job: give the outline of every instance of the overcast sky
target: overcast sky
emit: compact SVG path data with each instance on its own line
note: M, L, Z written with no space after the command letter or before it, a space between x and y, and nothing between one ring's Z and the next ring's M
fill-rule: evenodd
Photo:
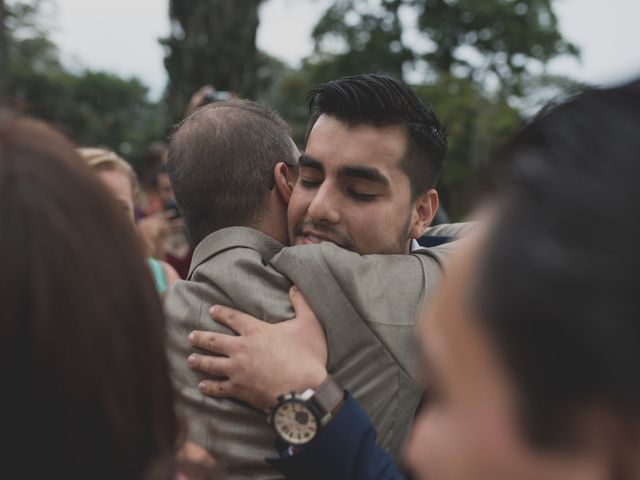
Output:
M56 0L58 7L50 22L56 27L54 37L67 63L72 66L109 70L124 76L137 76L151 87L152 96L157 97L165 86L166 78L163 63L163 51L156 39L167 35L169 26L168 15L168 0ZM612 84L640 75L640 0L556 0L555 6L560 22L560 29L564 36L582 49L582 60L558 59L551 64L551 72L569 74L577 79L596 84ZM258 47L294 65L311 52L310 31L330 0L267 0L261 8Z

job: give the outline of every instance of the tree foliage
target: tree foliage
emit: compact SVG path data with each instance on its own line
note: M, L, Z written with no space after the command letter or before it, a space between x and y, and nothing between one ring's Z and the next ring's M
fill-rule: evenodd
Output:
M5 0L0 0L0 107L6 102L6 94L8 79L8 30L6 25L7 23L9 13L4 1Z
M544 65L554 57L567 54L578 55L578 48L564 39L558 29L558 22L552 6L552 0L409 0L407 4L416 9L418 30L431 42L431 48L426 53L416 56L424 60L438 72L459 76L470 76L477 82L485 84L486 80L493 80L499 84L501 92L522 96L521 84L533 62Z
M332 64L332 68L344 74L365 71L381 71L400 77L407 71L420 65L425 72L424 81L432 81L439 76L469 78L486 88L492 84L503 94L520 96L524 93L519 89L534 65L542 66L558 55L578 55L578 49L561 36L551 0L336 0L326 11L314 29L315 53L310 59L311 63Z
M449 147L438 189L440 193L442 202L446 209L453 218L459 218L467 212L472 200L473 178L478 169L483 166L493 151L514 134L521 122L520 112L509 106L507 102L490 97L474 82L469 79L443 76L436 83L414 86L416 93L427 103L432 105L436 110L449 135Z
M148 88L136 79L124 79L110 73L85 70L77 72L68 70L60 61L58 49L50 39L47 30L40 22L42 1L19 2L9 5L10 19L5 23L7 40L6 77L6 95L12 108L53 123L80 145L101 145L112 149L129 159L135 159L144 149L149 141L164 137L165 115L161 107L148 100Z
M402 2L398 0L381 2L377 8L372 8L371 2L364 0L337 0L324 14L311 33L315 43L314 55L305 63L305 67L312 70L312 77L318 81L327 81L343 75L364 72L383 72L398 77L402 77L404 64L413 59L413 52L402 42L402 27L398 13Z

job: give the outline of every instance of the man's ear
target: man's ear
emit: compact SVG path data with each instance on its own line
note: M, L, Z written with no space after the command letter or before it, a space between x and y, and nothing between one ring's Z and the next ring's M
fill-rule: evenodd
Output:
M295 173L293 169L283 162L278 162L274 168L275 187L278 195L284 204L288 205L296 180Z
M411 227L409 233L410 238L417 239L421 237L432 222L437 210L439 203L439 197L437 192L435 189L431 189L422 194L414 201L412 213Z

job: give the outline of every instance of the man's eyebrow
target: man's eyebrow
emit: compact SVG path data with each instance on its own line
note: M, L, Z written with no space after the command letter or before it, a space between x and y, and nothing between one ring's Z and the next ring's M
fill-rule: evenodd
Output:
M306 154L303 154L299 157L298 164L301 167L307 167L315 169L321 172L324 172L324 167L321 162L310 156Z
M339 171L339 176L354 177L360 178L380 184L386 187L390 185L390 180L376 168L364 166L342 166Z

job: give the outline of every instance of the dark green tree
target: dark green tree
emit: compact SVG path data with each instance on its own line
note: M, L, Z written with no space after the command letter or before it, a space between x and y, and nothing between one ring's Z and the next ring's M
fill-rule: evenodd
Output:
M6 24L8 13L4 0L0 0L0 106L6 103L6 95L8 79L8 35Z
M42 24L43 13L41 9L46 2L36 0L15 2L8 5L5 26L7 56L3 59L6 65L5 80L7 102L11 108L52 123L81 145L101 145L112 149L130 159L134 159L146 146L148 142L164 137L165 114L163 108L147 99L148 88L136 79L124 79L106 72L80 71L70 71L60 61L57 47L49 38L46 26Z
M407 4L416 9L418 28L431 43L429 51L418 56L437 72L462 77L470 77L475 81L484 85L492 81L499 85L499 91L503 95L523 96L523 82L531 75L530 68L535 64L543 66L555 57L562 55L579 55L577 47L564 39L559 30L557 17L553 9L552 0L407 0Z
M489 96L475 83L469 79L443 76L438 82L413 87L418 96L435 107L442 122L446 126L449 136L449 149L438 188L442 202L449 214L454 218L459 218L466 213L473 199L472 195L474 173L482 167L493 151L509 138L517 129L521 122L521 113L506 102Z
M402 4L402 0L383 0L376 8L367 0L336 0L334 4L328 8L313 30L312 35L315 45L314 53L305 63L305 69L309 70L314 81L322 82L337 78L344 75L371 72L384 73L401 78L404 66L413 59L413 52L404 45L402 38L403 31L399 16L399 10Z
M41 69L49 67L58 68L57 53L54 46L48 39L39 15L43 5L47 4L47 0L30 0L10 1L0 0L0 103L11 107L14 99L11 93L12 73L16 68L23 69L26 63L33 61L34 67Z
M256 42L256 33L259 21L258 16L258 7L262 0L170 0L171 36L160 41L166 48L165 66L169 77L167 96L169 112L173 121L179 120L183 115L190 96L203 85L211 84L220 90L231 90L243 97L255 97L257 85L256 73L258 65Z
M578 48L564 39L558 29L558 21L553 9L552 0L336 0L319 21L314 30L315 52L309 60L310 68L316 65L333 78L349 73L379 71L402 77L407 70L417 67L423 72L425 81L435 81L438 76L468 78L505 96L524 96L522 85L528 81L533 66L543 66L555 57L562 55L579 55ZM409 35L413 35L410 44L404 39Z
M310 76L308 70L292 68L285 63L263 52L259 52L258 68L257 72L258 86L256 100L261 103L268 106L278 112L287 122L291 129L293 139L300 145L302 145L309 115L309 111L305 101L305 94L310 87Z
M124 79L110 73L86 70L81 72L70 72L64 69L57 71L50 71L44 74L29 68L13 69L10 86L10 92L15 100L14 104L26 114L40 118L54 124L63 131L79 145L107 147L119 153L129 160L135 160L141 153L149 142L164 137L165 113L161 106L148 100L148 88L137 79Z

